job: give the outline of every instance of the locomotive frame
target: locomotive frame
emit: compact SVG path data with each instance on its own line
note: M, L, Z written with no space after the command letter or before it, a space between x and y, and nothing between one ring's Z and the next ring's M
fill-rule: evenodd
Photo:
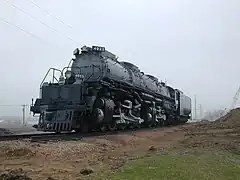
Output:
M111 131L129 128L134 128L158 126L175 125L187 122L191 117L191 99L180 91L169 86L162 82L159 82L157 78L151 75L146 75L140 71L138 67L128 62L118 61L118 58L110 52L106 51L104 47L93 46L89 47L83 46L80 51L78 48L73 51L75 58L72 59L72 66L69 65L61 70L50 68L44 78L40 85L40 97L36 99L35 103L31 105L30 111L36 114L40 114L38 124L33 127L40 131L65 132L74 130L78 132L105 131L109 130ZM44 82L50 71L53 71L53 83ZM59 81L55 76L56 71L60 72L60 76Z

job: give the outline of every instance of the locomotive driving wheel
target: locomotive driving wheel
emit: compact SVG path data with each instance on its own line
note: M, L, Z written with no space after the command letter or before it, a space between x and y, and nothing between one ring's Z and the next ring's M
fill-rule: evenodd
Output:
M117 128L119 130L125 130L126 129L126 125L124 124L119 124Z
M107 130L107 126L105 125L101 125L100 128L101 133L102 132L106 132Z
M81 120L80 129L79 127L80 132L84 133L88 133L89 131L89 122L87 121L86 120L87 117L86 117Z
M108 125L108 129L111 131L115 131L117 128L116 127L116 123L113 123Z

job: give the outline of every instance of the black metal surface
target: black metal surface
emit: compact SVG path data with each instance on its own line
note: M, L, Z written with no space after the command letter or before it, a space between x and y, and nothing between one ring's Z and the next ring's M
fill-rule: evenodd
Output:
M117 124L122 124L135 123L135 125L142 125L142 122L149 123L168 120L167 124L177 121L187 121L191 113L191 99L180 91L171 87L160 81L152 75L145 74L135 65L129 62L119 61L116 56L102 47L89 47L83 46L80 52L78 48L74 52L75 57L70 66L64 67L57 83L53 83L41 82L40 96L31 107L32 112L40 115L37 129L40 131L57 132L76 130L77 131L86 132L88 129L93 130L105 125L114 126ZM102 111L94 111L100 108L103 110L103 120L99 121L99 116L93 113ZM96 102L100 99L104 99L104 107L98 107ZM113 109L106 111L109 101L113 101ZM131 107L122 107L121 105L130 100ZM130 115L123 116L123 112ZM136 116L132 116L132 112L135 113ZM117 117L120 112L121 116ZM139 118L132 118L137 116Z

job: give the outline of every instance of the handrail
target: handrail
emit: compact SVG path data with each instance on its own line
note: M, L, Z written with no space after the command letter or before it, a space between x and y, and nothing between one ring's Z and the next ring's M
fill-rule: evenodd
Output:
M73 60L74 59L71 59L68 65L69 68L70 66L70 65Z
M54 83L54 78L58 83L58 80L55 76L54 72L56 71L60 72L60 73L62 77L65 70L70 68L79 69L81 74L81 69L89 67L92 67L93 71L92 72L87 79L87 80L90 79L95 72L95 68L99 69L99 71L101 70L100 65L93 65L93 64L89 66L73 67L68 67L70 66L65 67L61 70L54 68L50 68L47 72L42 81L40 85L40 89L41 89L44 82L46 78L52 69L53 73L53 81Z
M47 72L40 85L40 89L42 86L42 85L44 82L46 78L50 72L52 69L53 71L53 79L57 80L58 81L55 76L54 72L57 71L61 73L62 71L58 69L54 68L50 68Z

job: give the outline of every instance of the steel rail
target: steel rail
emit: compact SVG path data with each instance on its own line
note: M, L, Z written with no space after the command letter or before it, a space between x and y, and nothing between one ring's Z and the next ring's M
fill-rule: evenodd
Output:
M71 132L73 133L48 133L28 134L24 134L8 135L0 136L0 141L4 141L21 140L28 139L33 142L42 141L61 140L79 140L83 138L84 137L105 136L104 135L114 135L125 133L131 133L134 131L138 131L141 129L133 129L131 130L112 131L100 132L81 133Z
M45 141L49 141L56 140L54 141L69 140L67 141L74 140L80 140L85 137L93 137L109 135L128 134L134 135L134 132L149 131L155 131L160 130L166 128L184 126L184 124L180 124L178 125L174 125L155 127L145 127L134 129L128 129L113 131L100 132L96 131L97 132L81 133L74 132L70 133L69 132L63 133L40 133L26 134L22 134L8 135L0 136L0 141L4 141L21 140L28 139L32 142ZM189 123L185 123L186 126Z
M50 135L54 135L54 133L29 133L27 134L20 134L6 135L0 136L0 141L5 141L16 140L29 139L35 136L39 136Z

